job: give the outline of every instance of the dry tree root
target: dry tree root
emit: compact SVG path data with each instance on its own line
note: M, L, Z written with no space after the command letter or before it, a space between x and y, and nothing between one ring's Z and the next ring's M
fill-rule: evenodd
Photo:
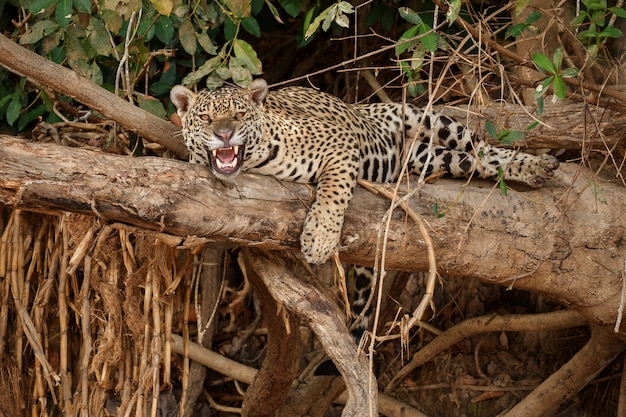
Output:
M384 391L389 393L405 377L409 375L412 371L429 361L445 350L464 339L482 333L498 331L533 331L562 329L583 326L587 325L587 320L579 313L573 310L562 310L557 312L529 315L512 315L496 316L492 315L473 318L464 321L440 334L431 342L415 354L409 363L397 373L387 386Z
M261 367L245 394L241 410L243 417L271 417L277 415L277 404L282 404L289 393L291 385L297 376L298 372L300 345L299 322L297 317L283 308L281 304L283 300L267 289L265 281L272 279L279 279L283 277L265 276L263 270L246 256L245 273L261 303L263 314L267 328L267 338L266 354Z
M361 417L378 415L378 406L377 401L378 393L376 380L368 371L367 362L363 355L359 355L357 348L351 338L345 325L335 312L333 305L320 292L296 279L278 258L271 259L261 252L249 249L244 252L248 274L252 270L261 278L268 291L278 303L306 320L319 339L326 352L336 365L343 377L348 392L348 396L342 417Z
M591 337L585 346L568 362L550 376L526 397L501 417L542 416L565 400L574 396L591 381L626 348L626 343L607 327L591 326Z

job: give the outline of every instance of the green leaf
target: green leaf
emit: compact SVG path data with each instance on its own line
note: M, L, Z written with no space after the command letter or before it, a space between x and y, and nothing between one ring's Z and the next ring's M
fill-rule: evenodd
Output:
M335 21L336 24L342 27L347 28L350 26L350 22L348 17L344 14L340 12L336 14Z
M458 17L462 3L461 0L448 0L448 4L449 6L448 10L446 14L446 19L450 25L454 23Z
M12 126L19 116L22 109L22 104L20 98L16 96L10 101L6 111L6 120L9 125Z
M262 37L261 36L261 29L258 22L254 17L250 16L243 19L242 18L241 24L244 29L249 33L258 38Z
M425 90L424 86L420 83L416 81L412 81L407 84L407 90L409 94L413 97L417 97L417 96L425 94Z
M242 62L236 58L231 58L229 61L229 68L230 72L233 82L239 86L243 88L249 88L253 79L252 75L249 70L244 67Z
M150 0L150 2L154 7L157 12L164 17L169 17L173 9L174 4L173 0Z
M558 75L553 78L553 82L552 84L554 93L557 97L561 99L565 99L567 94L567 91L566 86L563 79L560 75Z
M590 1L583 1L588 10L597 10L604 11L607 7L607 2L605 1L594 0Z
M487 119L485 122L485 127L487 132L491 137L496 138L497 138L498 134L497 135L497 130L495 125L492 121Z
M626 18L626 11L624 8L618 7L611 7L607 9L613 14L620 18Z
M111 33L115 35L119 33L122 27L123 19L121 15L117 13L113 10L104 9L101 14L103 22L104 22L105 26Z
M192 72L185 76L181 82L185 85L192 85L196 84L204 77L208 75L222 65L223 59L221 56L215 56L207 61L199 67L196 71Z
M85 13L91 13L92 4L91 0L74 0L73 2L74 6L78 12Z
M523 140L527 135L523 132L515 130L513 131L504 130L498 137L499 142L505 145L513 145L516 141Z
M302 9L303 4L302 0L278 0L278 2L285 11L292 17L297 17L300 13Z
M90 65L88 66L87 71L86 77L96 84L101 86L103 83L103 76L102 72L100 68L95 61Z
M502 195L507 196L508 194L508 190L506 184L504 180L504 174L502 168L499 167L497 171L498 171L498 184Z
M239 30L239 26L232 20L228 17L224 20L223 28L225 39L231 41L236 38L237 35Z
M66 49L61 46L60 46L53 49L49 52L49 58L54 62L58 64L60 64L66 59L65 50Z
M109 56L112 52L113 48L107 31L104 24L97 17L91 16L89 19L89 23L86 29L88 39L92 47L100 56Z
M44 37L49 35L57 31L60 27L56 22L49 20L43 20L34 24L20 37L19 42L22 45L34 44L41 40Z
M412 24L416 25L424 23L420 16L416 12L411 9L407 7L402 7L397 10L402 18Z
M233 50L236 58L240 59L243 66L249 70L253 75L257 75L262 74L262 66L261 62L258 58L256 53L250 44L240 39L235 39L233 42Z
M526 127L526 131L529 131L534 129L535 128L540 124L538 123L540 122L536 121L532 123Z
M416 71L422 68L426 51L425 47L421 44L414 49L410 62L412 71Z
M564 78L570 78L575 77L579 74L579 70L576 68L575 68L571 67L573 68L568 68L566 69L561 72L561 76Z
M432 29L428 24L425 23L418 25L418 32L423 35L420 39L421 44L432 53L436 52L437 49L439 36L434 32L431 31Z
M158 39L165 44L168 44L173 38L175 29L171 18L162 14L157 20L154 26L155 28L155 34Z
M206 28L203 28L201 33L195 33L196 38L198 42L204 50L208 53L212 55L217 55L217 48L213 43L208 35Z
M330 10L333 6L324 10L306 27L304 38L306 40L312 36L319 28L321 23L325 20L327 15L329 14ZM307 18L309 15L307 13Z
M532 55L532 60L539 70L550 75L554 75L557 72L552 61L548 57L541 53L536 53Z
M559 47L560 48L556 48L553 54L553 58L552 61L554 65L555 71L555 73L559 71L561 67L563 58L563 49Z
M619 29L613 26L609 26L597 35L599 39L608 38L621 38L624 36L622 31Z
M251 15L251 1L247 0L221 0L233 14L236 19L240 19Z
M338 6L335 4L328 9L329 11L321 25L323 31L327 31L329 30L330 26L335 19L337 15L338 11Z
M598 44L593 44L587 49L587 53L585 57L585 62L583 65L583 67L589 66L594 63L597 57L598 53L600 49Z
M542 13L538 11L534 11L526 18L525 22L528 26L529 25L537 21L542 17Z
M81 76L88 77L90 70L88 63L88 56L76 34L77 30L69 30L69 27L65 35L65 46L68 64L75 71Z
M35 120L40 116L46 112L46 105L42 104L22 115L19 119L17 129L19 133L24 130L28 124Z
M417 40L408 41L408 39L413 39L416 35L418 30L418 26L413 26L403 33L398 40L395 47L395 53L397 57L408 49L416 44Z
M514 3L515 3L514 14L515 17L519 16L526 8L530 2L530 0L515 0Z
M19 92L14 92L16 93L5 95L4 97L0 98L0 109L10 100L14 98L19 96Z
M36 15L51 7L55 0L35 0L29 5L25 5L28 9Z
M598 34L595 28L593 29L589 29L582 31L577 34L577 38L580 40L590 39L594 39L596 38Z
M581 12L571 20L570 25L575 27L581 25L587 19L588 15L586 12Z
M445 212L442 212L439 210L438 203L434 203L432 207L432 211L434 215L438 218L441 218L445 216Z
M158 117L165 118L167 113L162 103L158 100L152 97L148 96L139 95L137 99L139 107L144 110Z
M266 3L265 4L265 0L251 0L251 15L256 16L260 13Z
M354 8L351 3L350 3L347 1L340 1L337 5L338 10L343 13L347 13L349 14L354 13Z
M63 28L67 27L67 26L71 20L73 9L73 0L57 0L55 14L55 19L58 24Z
M231 78L231 73L229 68L225 66L222 66L217 68L213 74L214 74L218 76L223 80L227 80ZM237 59L233 57L232 59Z
M503 178L501 178L498 182L499 188L503 196L507 196L508 194L508 189L506 184Z
M519 23L509 27L505 32L505 39L507 39L513 37L517 37L521 35L525 30L527 28L527 24L523 23Z
M268 7L275 20L279 23L283 24L284 23L280 16L280 15L277 9L270 1L271 0L266 0L266 4Z
M537 103L537 109L536 111L539 116L542 116L544 108L544 101L543 97L536 97Z
M180 26L178 30L179 39L183 48L187 54L194 56L197 48L197 39L195 30L192 23L190 19L186 19Z
M552 77L547 77L549 78L545 78L536 88L534 94L536 98L543 96L549 88L551 84L553 79Z
M214 72L208 75L205 83L207 88L212 91L220 87L224 84L224 80L220 77Z

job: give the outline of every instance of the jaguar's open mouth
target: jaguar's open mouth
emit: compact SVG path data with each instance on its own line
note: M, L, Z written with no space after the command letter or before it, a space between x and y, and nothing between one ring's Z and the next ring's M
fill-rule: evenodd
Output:
M236 145L234 146L209 150L209 153L213 169L219 174L230 175L239 171L243 162L243 154L244 146Z

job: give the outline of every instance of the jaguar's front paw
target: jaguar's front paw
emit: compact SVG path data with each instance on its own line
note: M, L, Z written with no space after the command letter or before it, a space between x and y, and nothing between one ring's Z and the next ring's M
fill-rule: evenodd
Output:
M531 164L528 174L529 177L527 182L534 187L541 187L554 175L554 171L559 168L559 162L553 155L544 154L535 158L534 164Z
M310 211L305 222L301 238L301 250L307 262L311 264L321 264L327 261L332 255L338 246L343 222L343 216L332 215L331 213L326 213L318 207L313 207Z
M301 250L307 262L311 264L321 264L327 261L332 255L338 245L338 240L339 236L334 237L326 231L318 229L308 230L306 226L301 236Z

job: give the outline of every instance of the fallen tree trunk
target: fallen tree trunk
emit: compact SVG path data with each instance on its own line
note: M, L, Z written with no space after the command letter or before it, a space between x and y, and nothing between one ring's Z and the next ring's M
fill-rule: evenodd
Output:
M626 236L624 188L598 179L574 165L565 164L559 171L559 181L543 189L522 192L510 191L507 197L480 180L465 187L461 181L441 181L423 186L412 200L412 205L428 223L439 270L451 276L474 277L482 281L538 292L579 311L597 324L614 326L620 302ZM32 143L5 136L0 138L0 203L13 207L47 212L61 210L92 214L109 221L119 221L180 236L193 236L240 245L255 246L263 250L298 250L301 227L312 197L312 188L304 185L282 183L270 177L242 175L228 185L214 178L202 167L162 158L130 159L87 150ZM370 265L374 262L377 242L389 202L362 189L358 189L347 213L342 240L342 261ZM396 210L392 217L386 243L386 269L428 270L424 239L402 211ZM434 203L447 214L439 219L431 213Z

